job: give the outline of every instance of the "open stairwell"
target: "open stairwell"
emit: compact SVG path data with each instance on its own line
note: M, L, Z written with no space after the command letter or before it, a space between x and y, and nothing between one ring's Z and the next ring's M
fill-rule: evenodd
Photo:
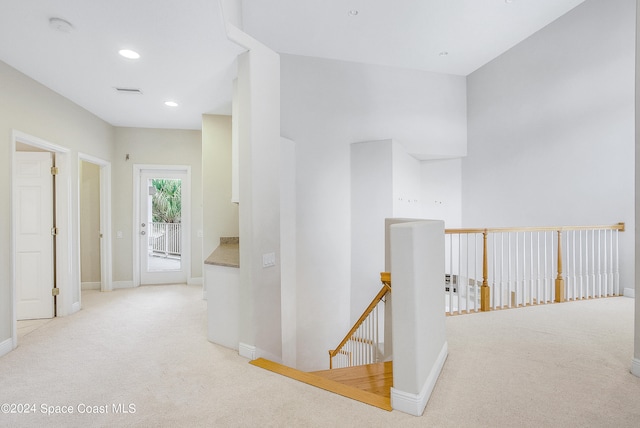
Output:
M393 366L391 361L379 362L384 353L380 351L382 344L379 340L379 323L378 312L380 305L384 305L385 298L391 291L389 273L381 273L381 280L383 287L375 297L349 332L336 348L329 351L330 363L330 369L312 372L303 372L265 359L259 358L250 362L254 365L291 378L364 403L386 410L391 411L390 395L393 384Z

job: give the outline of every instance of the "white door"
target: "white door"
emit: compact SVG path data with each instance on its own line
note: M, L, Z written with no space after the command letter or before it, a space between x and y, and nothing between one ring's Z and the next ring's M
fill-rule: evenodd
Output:
M14 187L16 255L15 253L17 320L29 319L52 318L54 314L54 301L52 290L54 286L53 227L53 177L51 173L52 161L52 154L48 152L17 152L15 158L15 183Z
M188 204L189 186L187 171L173 170L144 170L140 170L140 190L139 224L140 284L153 284L186 283L190 266L189 247L189 208Z

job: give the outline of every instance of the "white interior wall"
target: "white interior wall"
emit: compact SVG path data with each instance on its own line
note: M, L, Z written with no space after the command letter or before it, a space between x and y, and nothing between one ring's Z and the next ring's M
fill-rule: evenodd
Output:
M86 161L80 161L80 237L81 283L90 283L99 285L101 281L100 260L100 235L101 231L100 222L100 166Z
M279 169L281 158L280 113L280 60L277 54L256 42L249 41L251 49L238 57L237 98L239 105L238 130L239 179L240 281L240 318L239 328L240 354L250 357L264 357L278 362L282 359L281 289L280 214L280 193L281 185ZM273 257L273 265L267 262Z
M609 224L625 221L628 231L634 230L634 88L635 0L588 0L501 56L468 76L468 156L462 160L462 221L467 227ZM634 237L632 232L620 234L621 282L624 288L633 283Z
M115 236L113 240L113 279L116 287L131 286L133 279L133 168L133 164L187 165L191 166L191 266L187 276L197 282L202 276L202 238L198 236L198 231L202 231L202 137L200 131L159 129L129 128L115 128L115 137L113 169L113 188L117 195L113 199L112 229ZM122 238L118 238L118 232L122 232ZM125 159L128 153L129 159Z
M445 228L461 228L462 220L462 173L461 169L462 161L459 157L458 159L437 160L425 161L421 162L421 182L420 189L422 202L423 218L444 220L445 224Z
M0 100L0 179L0 197L5 201L11 201L11 189L12 131L16 130L69 149L68 157L70 172L71 204L70 208L72 224L77 224L77 190L78 178L77 163L78 150L108 160L112 158L113 129L110 125L63 97L38 83L4 63L0 61L0 86L2 93ZM0 242L4 243L0 248L0 354L11 350L13 294L12 296L12 264L11 243L12 208L10 203L0 205ZM73 265L78 258L75 231L71 231L70 248L73 254L67 254L72 264L70 271L75 272ZM79 287L79 277L70 279L76 282ZM73 299L68 297L69 302Z
M349 323L352 324L357 320L381 287L379 273L384 271L384 254L385 218L393 217L394 197L393 191L394 185L393 175L394 169L393 140L377 141L351 144L351 231L349 239L351 243L350 313Z
M292 367L297 367L297 294L296 271L296 202L295 197L296 187L295 174L295 142L282 137L281 142L280 175L280 202L281 262L281 297L282 349L282 358L283 364Z
M636 31L636 53L635 76L635 92L636 96L635 117L635 208L636 225L640 219L640 171L638 167L640 164L640 75L640 32ZM632 361L632 373L636 376L640 377L640 298L636 297L635 302L635 308L634 349L634 357ZM640 230L634 230L635 246L635 272L640 272ZM640 296L640 278L636 275L635 279L634 296ZM636 26L640 25L640 1L636 1Z
M401 143L394 141L392 148L393 161L392 172L392 182L393 190L392 194L393 204L393 217L416 218L424 218L424 210L423 201L421 193L421 167L420 162L407 152ZM385 227L382 227L380 232L383 233Z
M220 237L232 237L239 236L238 213L238 205L231 202L231 129L232 125L230 116L214 115L203 115L202 140L202 177L203 189L202 210L203 220L202 259L198 260L201 264L220 243Z
M296 141L297 228L298 369L310 370L328 367L327 351L336 345L350 327L351 236L350 145L356 142L396 138L409 153L423 157L458 156L466 154L466 82L464 77L281 54L282 135Z

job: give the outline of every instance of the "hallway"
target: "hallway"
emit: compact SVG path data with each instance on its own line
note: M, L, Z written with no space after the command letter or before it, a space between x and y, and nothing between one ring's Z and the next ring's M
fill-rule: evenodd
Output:
M206 302L202 300L200 286L170 285L123 289L109 293L83 292L83 310L71 317L57 318L25 336L16 350L0 359L0 403L34 404L36 414L0 414L0 425L21 427L50 426L328 426L564 426L636 426L639 419L640 380L629 374L633 327L633 298L613 298L446 318L450 354L424 415L418 418L395 411L387 412L307 385L252 366L235 352L206 341ZM75 413L45 415L43 409L61 410L68 405ZM555 324L569 335L557 334ZM87 414L87 407L98 412ZM562 351L569 346L573 354Z

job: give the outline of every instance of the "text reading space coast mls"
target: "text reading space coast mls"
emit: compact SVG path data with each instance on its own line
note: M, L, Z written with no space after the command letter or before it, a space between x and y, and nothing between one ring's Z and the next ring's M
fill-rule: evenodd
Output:
M5 403L0 406L0 412L4 414L34 414L36 413L49 415L64 414L136 414L136 405L133 403L115 403L109 404L93 405L82 403L75 405L58 405L27 403Z

